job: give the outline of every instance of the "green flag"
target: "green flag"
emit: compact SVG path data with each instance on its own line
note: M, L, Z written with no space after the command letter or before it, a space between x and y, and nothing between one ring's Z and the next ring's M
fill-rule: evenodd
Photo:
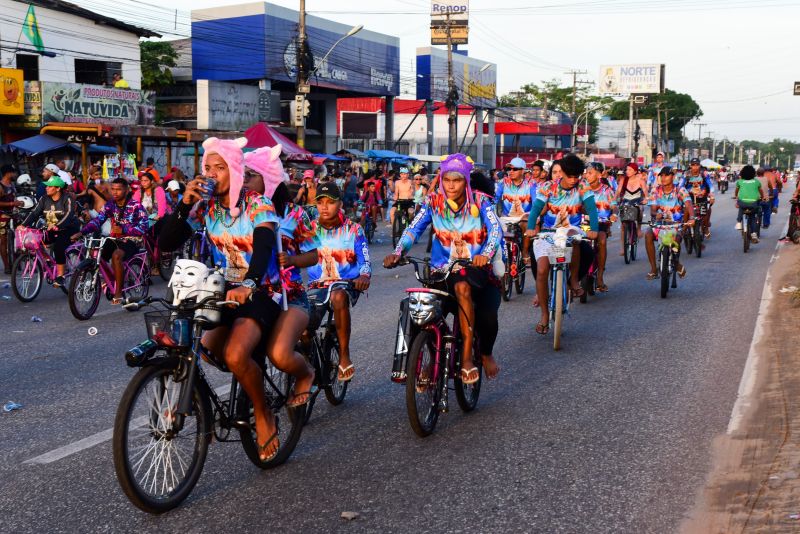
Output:
M26 15L22 30L24 34L38 51L41 52L45 50L40 33L33 5L30 5Z

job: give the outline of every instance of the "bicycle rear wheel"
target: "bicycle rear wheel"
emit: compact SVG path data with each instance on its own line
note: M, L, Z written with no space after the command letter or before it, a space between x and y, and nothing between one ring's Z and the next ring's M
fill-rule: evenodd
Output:
M395 248L401 236L404 229L403 223L405 218L400 215L400 210L396 210L392 227L392 247Z
M139 301L147 297L149 290L149 283L150 275L149 268L141 257L135 257L128 262L124 273L123 282L123 294L125 298L134 301ZM127 308L124 308L129 311L134 311Z
M425 437L431 434L435 428L439 415L439 405L444 384L444 365L448 364L444 361L439 362L438 369L436 360L437 355L432 334L424 329L416 335L411 345L407 367L410 376L406 379L406 404L409 421L414 432L421 437Z
M521 254L520 254L518 258L517 265L517 275L514 280L515 288L517 294L521 294L524 292L526 273L526 266ZM533 266L536 262L531 261Z
M565 271L559 268L555 273L554 295L553 324L553 335L554 333L553 346L554 350L558 351L561 347L561 334L563 322L565 293Z
M697 258L702 258L702 250L703 234L702 227L698 228L696 226L693 228L694 236L694 240L695 254Z
M12 267L11 280L12 291L17 299L23 302L31 302L37 297L41 290L43 282L43 269L35 254L27 252L19 256L15 259Z
M683 239L685 246L687 255L691 255L693 253L695 242L694 231L696 230L691 226L688 230L688 235L684 234L684 239Z
M162 513L175 508L188 497L201 475L205 460L211 432L211 412L208 400L196 385L192 394L192 416L184 418L183 426L178 431L174 426L178 401L182 383L174 381L175 369L170 367L153 367L142 368L127 386L116 413L112 443L114 466L118 480L125 494L134 505L149 513Z
M749 218L747 215L744 219L743 224L744 224L742 232L743 242L743 252L746 253L749 251L751 238L749 225L747 222Z
M458 360L455 366L454 387L457 401L461 410L466 413L473 411L477 406L483 377L482 372L482 359L480 354L479 341L477 337L473 337L473 354L471 360L478 371L479 377L478 381L472 384L464 384L461 378L461 370L460 357L461 351L459 346L455 352L455 356ZM461 343L460 338L456 343Z
M93 316L97 309L101 295L101 287L99 271L95 263L88 263L80 267L78 267L71 277L68 293L68 302L70 310L73 316L80 320L87 320Z

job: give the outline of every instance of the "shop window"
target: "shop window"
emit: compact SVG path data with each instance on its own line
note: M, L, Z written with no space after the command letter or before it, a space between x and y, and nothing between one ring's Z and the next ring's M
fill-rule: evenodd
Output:
M24 81L39 81L39 56L35 55L21 54L16 54L16 68L23 70Z
M378 115L374 113L350 113L346 112L341 114L341 129L343 138L376 138L378 127Z
M112 78L114 73L121 72L122 64L119 62L110 62L82 59L75 59L75 83L98 85L112 85Z

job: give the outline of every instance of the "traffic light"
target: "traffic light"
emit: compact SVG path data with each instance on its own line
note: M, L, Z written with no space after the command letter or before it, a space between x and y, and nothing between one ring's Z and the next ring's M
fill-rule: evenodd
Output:
M292 108L291 119L293 126L304 126L304 118L310 114L310 104L308 100L306 100L305 96L301 94L296 94L294 105Z

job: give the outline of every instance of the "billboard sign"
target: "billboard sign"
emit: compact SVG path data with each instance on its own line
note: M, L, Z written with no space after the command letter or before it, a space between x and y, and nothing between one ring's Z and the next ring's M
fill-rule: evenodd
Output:
M24 116L20 118L16 118L9 122L9 127L20 129L40 129L42 125L41 82L37 81L24 81Z
M19 69L8 69L0 68L0 87L2 87L2 92L0 95L0 115L24 115L24 90L23 71Z
M431 16L432 26L440 26L445 24L448 20L452 24L467 25L469 16L469 0L432 0L431 5Z
M451 42L455 45L468 44L468 40L469 26L451 26L449 29ZM431 45L446 45L448 40L447 39L448 28L445 26L431 26Z
M140 125L153 125L155 117L155 107L151 98L151 92L127 89L121 89L94 85L50 82L42 82L42 100L43 122L92 123L113 126Z
M665 68L664 64L637 64L633 65L609 65L601 66L599 80L599 91L601 95L655 94L663 92Z
M795 82L794 85L794 90L793 94L796 96L800 96L800 82Z
M197 80L197 128L201 130L245 130L259 121L259 86L254 86L206 80Z
M456 86L458 90L460 103L483 108L495 108L497 104L496 86L497 80L497 65L488 62L460 54L453 54L453 69ZM437 101L445 101L448 93L448 86L447 51L431 47L422 47L417 49L417 85L416 98L421 100L430 99Z

